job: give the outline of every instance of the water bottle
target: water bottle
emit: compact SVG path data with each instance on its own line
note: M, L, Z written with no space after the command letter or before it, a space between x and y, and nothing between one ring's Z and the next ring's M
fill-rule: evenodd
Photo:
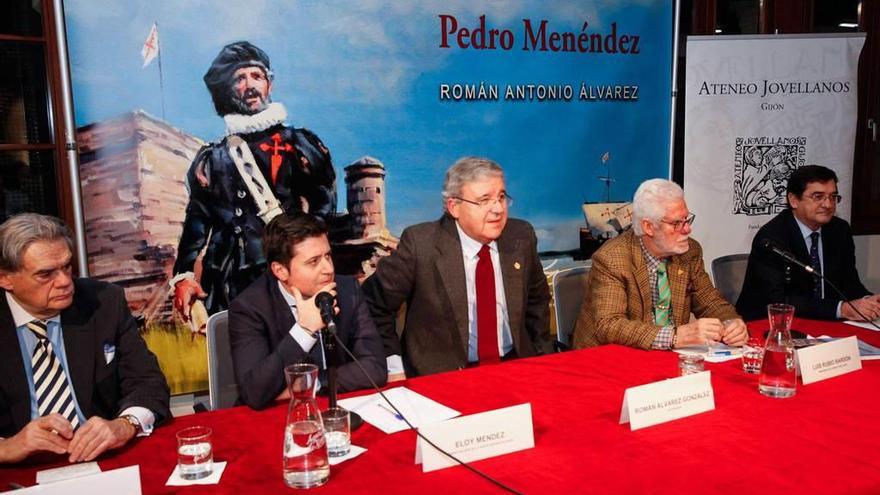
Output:
M797 382L794 355L794 348L790 332L791 325L794 313L794 307L786 304L769 304L768 309L768 317L770 325L770 330L766 340L763 360L759 377L759 392L766 396L777 398L787 398L795 395Z
M326 441L321 415L315 400L315 395L318 378L318 367L312 364L296 364L284 368L290 398L284 435L283 458L283 477L287 486L297 488L309 488L323 485L329 479L330 471Z

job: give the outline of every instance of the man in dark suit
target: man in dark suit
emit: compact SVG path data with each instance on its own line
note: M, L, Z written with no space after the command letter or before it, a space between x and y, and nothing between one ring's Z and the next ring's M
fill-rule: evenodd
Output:
M379 262L375 273L365 282L364 289L388 356L389 380L401 379L408 375L421 375L462 368L470 365L491 363L507 358L532 356L553 351L549 334L549 288L537 254L535 233L527 222L508 218L508 208L512 201L505 188L503 172L498 164L488 159L468 157L460 159L447 171L443 194L445 213L440 220L412 226L404 230L397 250ZM407 307L404 327L400 339L394 325L398 311L405 302Z
M370 316L357 282L353 277L335 275L325 224L319 219L304 213L281 214L268 223L263 236L263 246L270 271L261 276L230 304L229 327L234 370L241 400L254 409L264 409L276 399L289 398L285 385L284 367L296 363L311 362L323 369L326 362L335 358L337 363L337 382L339 391L348 391L370 387L370 381L337 345L338 356L327 356L322 345L324 323L315 301L319 293L328 292L336 296L337 337L350 349L378 385L384 385L387 374L381 339ZM326 376L321 373L322 386L326 386Z
M0 227L0 285L5 293L0 299L0 401L0 462L17 462L40 452L67 454L70 462L89 461L106 451L124 445L136 435L148 435L154 426L169 417L169 389L155 357L146 347L120 288L110 284L72 277L72 241L69 230L56 218L27 213L12 217Z
M788 208L759 229L753 241L742 292L737 303L737 310L747 319L766 318L766 304L786 302L796 307L795 316L806 318L830 320L840 318L859 320L864 319L827 284L798 267L789 263L765 247L767 241L792 254L802 262L817 269L842 291L846 299L870 320L880 318L880 296L872 295L862 284L856 269L853 237L848 223L834 215L841 197L838 193L836 173L824 166L808 165L795 170L789 178L787 189ZM790 283L786 283L786 269L790 269Z

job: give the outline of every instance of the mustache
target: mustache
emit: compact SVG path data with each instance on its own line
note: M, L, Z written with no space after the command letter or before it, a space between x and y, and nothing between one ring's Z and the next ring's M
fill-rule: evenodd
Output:
M247 88L243 94L242 98L245 99L252 98L256 97L262 99L262 96L259 91L255 88Z

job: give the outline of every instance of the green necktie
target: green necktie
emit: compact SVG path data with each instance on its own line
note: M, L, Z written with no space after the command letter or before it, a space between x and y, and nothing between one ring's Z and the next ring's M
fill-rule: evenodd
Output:
M657 278L658 298L655 310L655 325L666 326L671 325L670 316L671 293L667 273L667 269L666 262L664 261L657 266Z

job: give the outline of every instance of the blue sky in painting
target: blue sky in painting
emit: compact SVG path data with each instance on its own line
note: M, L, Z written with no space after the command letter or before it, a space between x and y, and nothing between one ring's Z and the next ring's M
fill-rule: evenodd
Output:
M157 62L141 69L140 48L154 20L159 25L164 81L165 118L170 124L206 140L217 140L223 133L223 121L216 115L201 77L220 48L231 41L248 40L267 51L276 75L272 98L287 105L290 124L311 128L330 147L341 182L342 167L367 154L386 163L390 229L396 235L408 224L437 218L440 213L440 191L445 169L461 155L483 155L499 161L506 170L509 193L516 198L511 214L531 221L538 231L541 250L576 248L578 227L584 223L579 204L603 199L601 154L610 151L614 199L627 199L642 179L668 175L672 9L670 1L634 0L557 1L457 0L432 1L250 0L243 2L179 0L65 0L77 125L85 125L140 108L157 117L162 115ZM525 17L536 26L545 18L549 30L580 33L584 21L589 22L588 32L608 33L616 21L618 34L640 35L640 55L620 55L523 51ZM474 29L485 14L487 28L509 29L515 38L512 50L441 49L440 14L455 15L460 27ZM576 95L572 101L503 101L506 84L571 84ZM623 84L640 86L638 102L583 102L576 98L581 82L591 85ZM439 101L440 83L496 84L502 98L497 101Z

